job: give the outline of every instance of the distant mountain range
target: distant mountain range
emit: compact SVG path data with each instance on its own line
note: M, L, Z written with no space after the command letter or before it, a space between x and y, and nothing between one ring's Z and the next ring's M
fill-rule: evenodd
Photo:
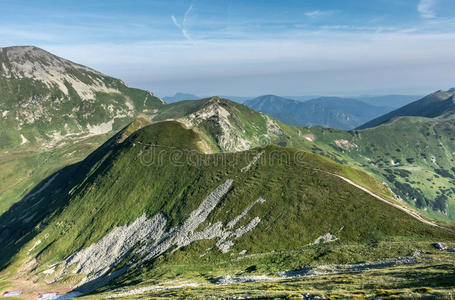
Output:
M387 95L371 96L365 95L361 96L339 97L342 98L355 99L372 105L381 107L398 108L402 106L406 105L421 98L421 95L395 95ZM301 101L306 101L314 99L324 97L322 96L313 95L311 96L283 96L283 98L286 98Z
M196 100L201 99L201 97L188 93L182 93L178 92L173 96L167 96L163 97L163 100L167 103L169 104L174 103L179 101L188 100Z
M347 97L335 97L337 98L352 99L359 100L374 106L382 107L386 107L390 108L390 110L401 107L419 99L423 96L415 95L381 95L379 96L369 96ZM162 99L168 103L173 103L178 101L187 100L195 100L204 98L208 97L202 97L194 95L194 94L177 92L174 96L167 96ZM319 98L332 98L315 95L307 95L305 96L279 96L279 97L303 102ZM249 100L256 99L252 97L221 95L220 97L232 100L239 103L244 103Z
M353 129L375 118L395 109L418 99L418 96L400 95L370 96L355 97L351 98L333 97L303 96L294 96L284 97L273 95L265 95L252 99L248 97L228 96L223 97L248 106L271 116L289 125L302 126L322 126L343 129ZM162 99L169 104L185 100L196 100L204 98L190 93L182 93L178 92L173 96L167 96Z
M179 101L190 100L197 100L205 98L209 98L207 97L202 97L189 93L184 93L178 92L173 96L167 96L163 97L164 101L169 104L174 103ZM224 98L229 99L238 103L243 103L248 100L252 98L251 97L237 96L225 96L221 95L220 97Z
M455 111L455 89L451 89L448 91L444 91L440 90L421 99L377 118L366 123L357 129L363 129L377 126L390 120L402 116L416 116L433 118Z
M354 99L331 97L323 97L303 102L272 95L266 95L245 102L244 104L254 109L269 115L289 125L302 126L315 126L319 125L332 128L347 129L352 129L374 118L390 111L391 108L374 106L358 100Z

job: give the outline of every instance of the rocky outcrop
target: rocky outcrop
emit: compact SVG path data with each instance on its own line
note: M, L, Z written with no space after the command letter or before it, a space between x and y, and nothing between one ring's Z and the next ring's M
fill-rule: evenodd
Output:
M63 271L64 273L70 265L77 264L73 272L80 274L89 274L93 277L97 277L103 275L125 258L138 243L145 240L152 240L161 236L166 224L166 219L161 213L148 220L144 214L131 224L114 228L110 233L105 236L98 242L73 254L65 260Z
M212 101L203 108L194 113L188 115L178 120L180 121L190 128L198 127L208 120L212 122L218 133L215 137L219 146L223 151L230 152L244 151L250 149L252 145L250 141L242 135L232 123L231 118L231 113L219 103L219 98L214 97Z
M113 229L99 241L70 255L67 259L58 264L61 268L57 281L65 274L71 273L87 275L85 282L99 278L107 274L127 257L129 261L125 265L126 270L146 261L152 260L167 252L174 252L196 241L207 239L218 239L215 246L223 253L228 252L236 240L256 227L260 221L259 217L252 218L246 225L235 228L239 221L245 217L254 205L266 202L262 197L258 199L250 205L239 215L223 226L223 222L219 221L199 231L195 231L207 218L230 189L233 183L233 179L228 179L208 195L183 223L175 227L166 229L168 220L161 212L149 219L144 214L129 225L120 226Z
M284 135L283 130L275 120L261 113L256 113L256 117L259 119L257 123L252 125L250 120L240 112L239 108L225 100L218 97L214 97L209 99L205 99L206 102L203 107L198 110L176 120L183 123L189 128L196 128L203 131L208 131L209 135L214 139L221 150L225 152L234 152L245 151L257 146L262 146L270 144L275 140ZM248 126L251 130L245 130Z

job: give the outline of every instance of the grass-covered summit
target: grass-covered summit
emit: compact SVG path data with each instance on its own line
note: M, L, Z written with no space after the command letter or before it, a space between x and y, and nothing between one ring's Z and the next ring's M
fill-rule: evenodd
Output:
M340 164L363 170L387 184L400 199L426 215L437 220L450 221L455 220L455 204L452 200L455 173L452 167L455 153L453 115L450 110L438 117L431 118L406 116L394 119L389 122L373 128L349 131L320 127L314 128L290 126L240 104L215 97L196 101L185 101L163 106L151 120L178 119L198 132L216 145L218 151L242 151L271 144L307 150L327 157ZM363 177L358 177L353 181L360 183ZM442 100L436 103L445 103L450 100ZM423 99L433 99L431 95Z
M268 259L255 261L255 270L263 274L301 268L318 260L344 263L385 257L402 254L396 247L387 251L356 252L333 256L328 253L310 255L306 254L288 258L284 255L315 243L331 242L340 245L364 245L382 242L429 242L437 240L451 241L455 237L450 231L425 224L391 205L377 199L337 176L352 176L356 171L338 165L318 155L276 146L263 147L236 153L203 154L200 144L209 142L196 132L175 121L167 121L146 126L125 136L130 127L115 136L80 163L64 168L41 183L22 200L0 217L2 251L0 255L4 278L15 284L15 275L25 278L32 275L35 281L43 289L70 288L77 286L84 291L107 284L111 280L139 283L144 280L162 280L172 273L173 277L209 279L227 272L222 263L228 259L240 258L246 253L259 256L267 254ZM231 271L244 267L245 262L234 263ZM180 264L191 266L186 270L177 271ZM365 180L374 184L375 180L364 174ZM171 268L169 272L161 273L165 268ZM140 128L145 124L132 124Z

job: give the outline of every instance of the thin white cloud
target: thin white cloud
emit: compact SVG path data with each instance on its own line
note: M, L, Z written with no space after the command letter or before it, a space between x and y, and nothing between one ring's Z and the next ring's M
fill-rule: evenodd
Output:
M191 36L186 28L187 24L188 18L193 8L193 5L190 5L188 9L186 11L183 19L182 24L179 23L174 15L171 15L171 18L176 27L180 29L184 37L188 40L192 42L194 42L193 38Z
M424 18L428 19L431 18L435 18L436 16L434 9L434 8L436 4L437 0L420 0L419 5L418 3L417 9L423 19Z
M190 5L188 9L186 11L184 15L183 24L183 25L185 28L189 15L191 12L193 8L193 5Z
M314 11L309 11L304 13L305 16L310 17L321 17L328 16L333 14L333 11L328 11L316 10L312 10Z

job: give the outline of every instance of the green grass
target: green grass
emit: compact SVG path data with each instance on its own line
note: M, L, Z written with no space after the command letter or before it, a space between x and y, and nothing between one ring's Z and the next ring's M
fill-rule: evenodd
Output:
M453 294L455 290L454 277L454 258L451 254L434 250L428 243L420 243L408 244L401 242L398 243L380 243L374 246L350 245L330 245L330 251L321 251L320 246L307 247L288 253L271 254L262 258L245 258L239 261L233 258L217 264L173 264L171 258L167 261L155 265L154 269L142 275L145 280L138 285L132 280L117 281L93 294L81 299L97 299L123 291L142 287L176 285L183 283L199 283L198 287L175 288L163 291L147 292L119 299L184 298L208 298L212 297L221 298L244 297L263 298L288 298L306 294L323 296L329 299L336 299L353 297L353 299L395 297L400 298L451 299L449 293ZM412 265L394 265L383 268L337 274L323 274L309 277L226 285L216 285L211 283L211 277L223 274L228 274L232 276L252 276L262 274L267 274L271 277L277 277L275 270L269 270L259 269L274 256L286 256L287 268L298 268L327 263L343 264L345 260L338 258L356 253L371 253L370 260L375 261L388 257L387 254L398 255L411 255L416 248L426 252L417 258L417 263ZM332 258L323 256L316 262L312 256L317 253L320 258L320 253L332 253ZM260 268L250 272L252 266L256 266ZM305 264L305 259L312 262ZM345 261L356 261L352 258Z
M317 128L304 130L314 134L316 139L315 144L318 149L313 146L313 151L330 157L337 154L342 156L347 165L362 169L388 184L396 194L406 201L409 205L417 209L423 214L442 221L453 221L455 216L455 203L450 196L454 194L455 170L451 169L454 159L455 146L452 134L455 130L452 119L432 119L412 117L413 118L401 118L381 126L360 131L353 131L349 132L329 129ZM340 148L335 144L335 140L346 140L358 146L350 149Z
M269 272L304 266L324 255L324 260L361 260L373 257L372 251L349 251L348 245L364 245L381 242L415 243L419 241L454 240L455 236L452 232L426 225L395 208L378 200L338 178L321 171L350 173L348 167L341 168L326 158L307 152L272 146L241 153L221 153L209 155L198 152L199 135L175 122L163 122L141 128L119 144L119 135L114 137L82 162L60 171L51 186L34 198L22 200L0 217L0 225L17 230L3 242L14 246L2 251L2 264L10 269L22 265L35 255L40 263L34 272L38 275L51 264L67 257L75 251L96 242L115 227L131 223L145 212L150 217L160 212L167 216L169 228L182 223L212 190L229 178L235 179L232 188L200 228L219 221L225 224L259 197L264 197L266 202L255 206L238 225L244 225L256 216L261 218L259 225L236 242L230 253L224 254L217 250L211 251L203 259L199 256L216 243L215 239L195 243L172 255L163 257L144 266L145 270L156 270L155 264L184 264L196 266L203 262L216 264L245 249L252 254L278 253L257 261L258 269ZM292 254L328 232L335 234L341 239L336 244L347 252L343 255L332 251L330 247L302 254ZM240 172L260 150L265 152L258 163L245 173ZM36 212L28 223L12 219L22 217L25 206L29 216ZM33 252L28 251L39 238L42 242ZM153 162L145 165L143 158L149 154ZM143 275L137 274L132 277L135 281ZM378 251L377 255L394 252ZM160 145L148 148L145 144Z
M218 101L219 105L229 112L230 130L234 136L239 136L250 143L252 147L273 144L307 150L326 157L340 164L364 171L370 176L358 171L343 172L343 175L389 199L396 200L382 183L383 181L403 200L402 204L414 208L427 217L441 221L453 221L455 217L455 203L450 196L454 194L455 170L450 168L454 161L455 145L452 136L455 129L451 118L439 118L433 119L414 117L402 118L378 127L360 131L345 131L320 127L310 128L289 126L275 120L281 131L270 133L263 115L237 103L223 99ZM164 106L160 110L155 119L180 118L202 110L214 102L212 98L196 101L184 101ZM201 122L195 129L225 151L217 139L222 133L215 122ZM347 141L351 147L338 146L335 141ZM304 138L310 133L315 139L312 143ZM436 160L436 165L432 160L433 155Z
M54 149L45 151L34 151L32 146L29 151L5 152L0 155L0 167L2 171L0 174L0 213L4 213L15 203L24 197L35 187L46 178L63 167L81 160L97 148L110 135L100 135Z

